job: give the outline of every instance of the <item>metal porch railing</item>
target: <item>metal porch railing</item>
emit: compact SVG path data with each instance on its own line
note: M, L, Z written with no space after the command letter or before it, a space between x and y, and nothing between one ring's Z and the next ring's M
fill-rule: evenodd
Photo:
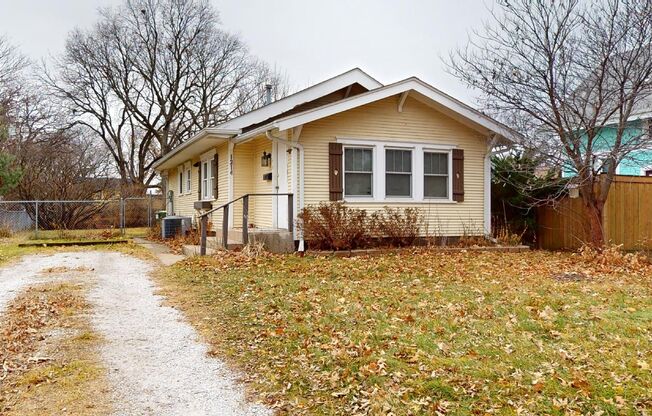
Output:
M273 197L288 196L288 229L292 234L294 230L293 211L293 193L249 193L241 196L233 200L205 212L200 215L201 230L200 249L200 255L206 255L208 219L208 216L221 209L223 210L222 231L222 241L224 249L228 249L229 219L229 215L230 207L235 203L241 200L243 205L242 214L242 245L248 244L249 202L250 197Z

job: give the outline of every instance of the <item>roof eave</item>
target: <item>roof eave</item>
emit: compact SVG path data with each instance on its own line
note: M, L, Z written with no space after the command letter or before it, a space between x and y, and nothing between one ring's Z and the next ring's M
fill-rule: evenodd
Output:
M178 146L168 153L157 160L152 166L155 171L159 172L162 170L169 169L169 167L164 167L163 165L184 150L192 146L192 145L205 138L225 139L229 139L239 134L240 134L241 130L237 129L204 128L189 139Z

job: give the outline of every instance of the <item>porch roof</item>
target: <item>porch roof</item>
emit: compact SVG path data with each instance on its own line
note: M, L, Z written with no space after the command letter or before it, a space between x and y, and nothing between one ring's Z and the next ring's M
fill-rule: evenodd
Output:
M241 130L234 130L215 128L205 128L190 139L183 143L154 163L153 168L159 172L176 167L204 152L211 150L216 146L239 134Z

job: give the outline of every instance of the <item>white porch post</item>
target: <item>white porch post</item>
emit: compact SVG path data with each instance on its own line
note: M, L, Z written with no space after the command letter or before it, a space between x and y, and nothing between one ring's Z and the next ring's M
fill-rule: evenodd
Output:
M487 139L487 151L484 158L484 227L485 235L492 237L491 200L491 157L493 153L493 148L496 142L495 135Z
M235 144L231 141L228 142L227 161L227 176L228 180L227 193L227 202L234 200L234 148ZM228 221L229 227L233 227L234 222L233 221L233 209L229 209L229 216Z

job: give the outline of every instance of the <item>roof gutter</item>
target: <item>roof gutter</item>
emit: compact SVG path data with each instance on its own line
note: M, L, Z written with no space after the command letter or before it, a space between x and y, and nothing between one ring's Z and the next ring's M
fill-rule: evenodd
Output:
M297 210L294 211L296 216L304 207L304 151L303 147L300 143L291 141L275 136L271 133L272 129L269 129L264 132L266 137L273 142L282 143L297 150L299 163L299 173L298 178L293 178L293 185L298 183L297 190ZM297 235L299 242L298 251L302 253L305 251L305 247L303 230L299 229ZM288 221L294 221L294 218L289 218Z

